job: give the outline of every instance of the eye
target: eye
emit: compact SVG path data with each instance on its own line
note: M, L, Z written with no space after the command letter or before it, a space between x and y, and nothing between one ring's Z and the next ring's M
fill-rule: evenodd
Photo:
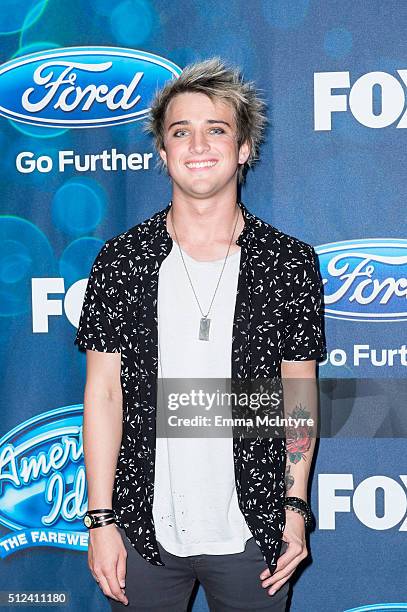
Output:
M184 129L178 129L180 130L176 130L173 135L175 137L181 137L188 132Z
M223 128L219 127L214 127L216 128L213 128L209 131L219 134L225 133L225 130Z

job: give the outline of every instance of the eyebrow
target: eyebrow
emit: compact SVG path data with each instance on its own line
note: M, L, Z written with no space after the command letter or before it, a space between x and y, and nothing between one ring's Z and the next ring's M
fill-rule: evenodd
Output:
M231 128L230 124L228 122L221 120L211 119L207 119L205 124L223 124ZM180 120L174 122L169 125L168 129L171 129L173 126L178 125L188 125L192 123L188 120Z

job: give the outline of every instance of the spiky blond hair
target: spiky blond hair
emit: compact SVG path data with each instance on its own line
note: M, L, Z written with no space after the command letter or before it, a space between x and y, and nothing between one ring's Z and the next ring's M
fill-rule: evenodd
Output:
M193 63L186 66L178 78L168 81L161 90L156 93L151 105L151 111L145 125L145 131L152 134L157 152L164 149L164 125L167 108L171 100L177 95L184 93L203 93L211 99L219 99L230 103L234 112L237 131L237 139L239 148L245 141L249 144L250 152L247 162L239 166L238 175L239 184L244 182L246 172L258 159L260 145L263 139L265 127L267 123L265 102L259 97L259 91L252 81L244 81L239 69L227 66L219 57L213 57L204 61ZM163 167L163 162L159 156L159 165Z

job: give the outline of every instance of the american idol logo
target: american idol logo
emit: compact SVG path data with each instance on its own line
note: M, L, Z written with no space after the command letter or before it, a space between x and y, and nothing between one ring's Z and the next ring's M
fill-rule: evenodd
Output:
M407 239L362 239L351 241L344 241L322 245L316 248L319 257L321 273L324 285L325 315L330 318L378 322L403 321L407 320Z
M0 556L5 557L21 549L36 546L49 546L82 550L87 550L88 535L82 521L87 508L87 492L83 456L82 427L83 405L75 405L50 411L36 416L21 424L5 435L0 441L0 494L1 500L0 523L13 531L0 538Z
M167 80L178 77L182 70L173 63L159 56L146 52L110 47L74 47L34 53L10 61L0 66L0 114L16 121L49 127L82 128L110 126L140 120L148 114L151 100L157 88L162 87Z

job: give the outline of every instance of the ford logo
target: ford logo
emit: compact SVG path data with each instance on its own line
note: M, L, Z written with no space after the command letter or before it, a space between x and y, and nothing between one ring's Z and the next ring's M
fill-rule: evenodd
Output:
M330 318L359 321L386 322L407 320L407 239L361 239L352 241L344 241L322 245L315 248L319 257L321 273L324 285L325 303L325 315Z
M111 126L142 119L148 114L150 103L157 88L161 88L167 80L178 77L182 70L170 61L148 52L110 47L75 47L39 52L17 58L0 66L0 114L12 120L47 127L82 128Z
M381 603L379 604L373 604L355 608L344 611L347 612L380 612L378 611L394 612L402 610L407 611L407 603Z
M87 492L83 454L82 431L83 405L79 404L50 411L36 416L17 426L0 440L0 494L2 501L0 515L0 523L13 531L0 539L0 557L5 557L19 549L34 546L52 546L82 550L87 550L88 534L81 521L87 509Z

